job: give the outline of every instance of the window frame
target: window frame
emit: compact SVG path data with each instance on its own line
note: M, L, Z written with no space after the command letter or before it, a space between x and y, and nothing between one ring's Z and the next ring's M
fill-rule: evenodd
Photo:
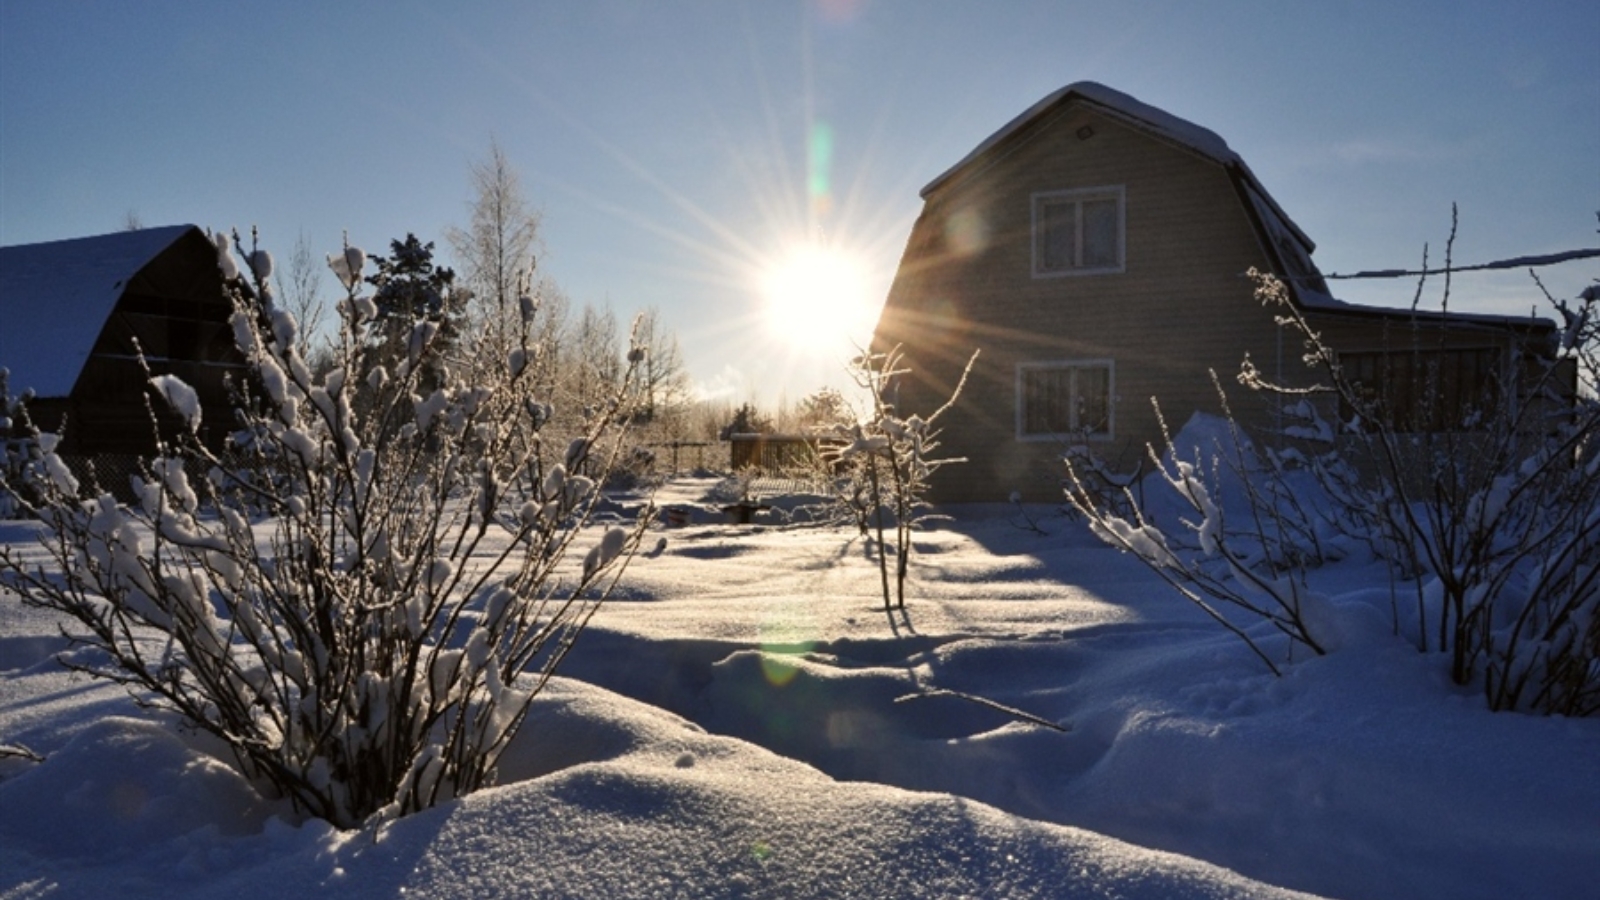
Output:
M1015 384L1015 435L1018 442L1052 442L1073 441L1109 442L1115 439L1116 427L1116 366L1113 358L1082 358L1059 360L1022 362L1017 364ZM1064 371L1071 372L1069 392L1070 419L1068 429L1061 431L1031 431L1027 430L1029 390L1028 376L1031 372ZM1085 434L1080 429L1076 420L1082 405L1081 394L1078 384L1078 371L1089 369L1102 370L1105 374L1105 425L1103 429Z
M1032 274L1033 278L1052 278L1123 273L1126 269L1126 209L1124 184L1055 190L1032 193L1031 198L1031 242ZM1115 200L1116 213L1115 264L1103 266L1087 266L1083 264L1084 250L1083 207L1087 201ZM1074 232L1073 265L1066 267L1046 266L1043 249L1045 242L1044 211L1047 206L1059 203L1072 203L1074 208Z

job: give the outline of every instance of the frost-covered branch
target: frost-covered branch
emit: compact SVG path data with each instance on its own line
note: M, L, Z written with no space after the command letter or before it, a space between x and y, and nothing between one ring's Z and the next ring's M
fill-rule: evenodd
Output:
M925 496L933 473L945 465L965 460L937 457L937 420L956 403L978 355L974 351L949 399L929 416L907 415L898 408L893 385L907 373L899 346L885 353L862 353L854 362L851 373L858 386L871 397L871 417L850 426L837 426L834 435L841 445L828 456L843 466L847 477L839 497L848 506L863 535L874 531L885 609L891 611L891 590L888 566L887 523L892 520L895 533L894 553L896 561L893 595L897 608L904 609L905 587L912 550L911 535L916 526L927 521Z
M1308 607L1325 601L1308 590L1300 554L1288 549L1295 533L1285 525L1280 505L1250 485L1260 467L1243 435L1229 422L1229 433L1209 448L1195 447L1189 458L1175 445L1157 404L1155 409L1164 437L1164 451L1148 448L1153 474L1183 506L1188 514L1163 527L1148 518L1127 484L1120 488L1124 503L1108 503L1105 492L1088 481L1096 474L1096 462L1079 454L1066 455L1067 499L1086 518L1095 534L1111 545L1133 554L1179 593L1231 633L1243 640L1275 675L1281 669L1243 628L1231 621L1218 605L1242 611L1251 619L1266 622L1292 641L1320 655L1326 651L1308 624ZM1218 493L1227 472L1245 487L1249 520L1242 530L1230 521Z
M380 356L395 331L361 287L365 253L349 247L329 260L347 293L339 305L340 333L331 369L313 375L295 319L272 303L269 256L235 242L218 246L235 309L231 328L249 375L235 386L237 426L227 453L213 452L194 438L201 410L189 387L171 376L154 379L151 388L192 427L165 443L132 485L137 501L127 506L71 477L48 435L37 435L38 462L28 468L29 506L48 527L45 569L9 548L0 549L0 583L73 619L72 640L102 650L101 656L74 656L70 665L123 684L225 741L245 771L312 814L342 826L415 811L492 783L498 758L522 723L532 700L622 573L650 517L592 538L598 481L617 462L620 400L591 414L580 433L559 437L549 432L550 405L532 392L525 366L510 352L492 377L458 382L438 356L443 342L426 317L410 323L399 356ZM528 314L518 352L536 352L534 317ZM229 250L249 261L241 271Z
M1425 379L1418 402L1396 396L1382 385L1362 384L1341 365L1340 355L1315 332L1278 281L1258 274L1258 297L1280 312L1280 321L1306 343L1306 358L1343 411L1334 454L1306 460L1346 532L1368 543L1414 591L1414 626L1397 614L1396 629L1412 634L1420 649L1447 651L1456 683L1481 682L1492 709L1528 708L1571 715L1600 713L1600 404L1596 403L1597 341L1594 313L1600 294L1593 286L1571 302L1545 297L1560 317L1554 346L1516 353L1466 410L1445 409L1439 374ZM1427 360L1429 330L1418 327L1392 353ZM1428 428L1402 419L1406 401L1424 404L1444 427ZM1284 395L1290 391L1247 367L1240 380L1253 389ZM1442 341L1447 315L1432 323Z

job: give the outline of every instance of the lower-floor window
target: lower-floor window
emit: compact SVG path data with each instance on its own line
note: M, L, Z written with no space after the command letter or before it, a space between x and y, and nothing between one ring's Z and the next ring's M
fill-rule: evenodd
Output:
M1113 363L1109 360L1025 363L1018 366L1018 438L1025 439L1072 438L1110 438L1113 430Z

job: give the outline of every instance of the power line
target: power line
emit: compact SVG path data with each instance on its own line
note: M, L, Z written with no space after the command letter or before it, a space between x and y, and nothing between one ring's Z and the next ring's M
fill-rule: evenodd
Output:
M1543 267L1575 260L1600 257L1600 248L1572 250L1553 254L1533 256L1525 256L1466 266L1450 266L1434 269L1403 270L1399 269L1370 270L1347 274L1329 273L1322 276L1328 280L1341 280L1395 278L1439 275L1469 271Z

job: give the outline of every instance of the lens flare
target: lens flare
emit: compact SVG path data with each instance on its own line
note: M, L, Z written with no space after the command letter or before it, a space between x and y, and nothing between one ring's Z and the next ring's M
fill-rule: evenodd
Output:
M815 648L816 623L808 613L791 602L784 602L768 607L759 626L761 650L761 670L764 678L771 686L782 688L791 683L799 673L800 659Z
M820 121L813 124L808 145L808 194L814 219L824 219L832 209L831 180L830 176L833 151L833 133L827 122Z
M766 681L774 687L785 687L798 675L799 667L791 663L785 658L788 654L776 652L764 649L761 659L761 670Z

